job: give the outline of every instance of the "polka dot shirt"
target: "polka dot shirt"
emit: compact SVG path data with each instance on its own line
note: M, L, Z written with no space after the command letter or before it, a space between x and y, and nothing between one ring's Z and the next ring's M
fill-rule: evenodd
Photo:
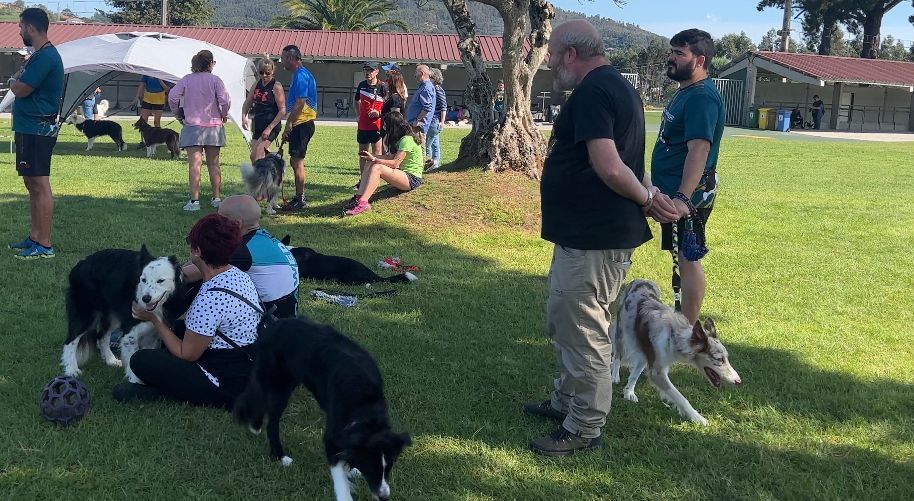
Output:
M261 317L250 305L227 293L218 291L210 291L214 288L224 288L238 293L255 304L259 305L258 293L254 284L247 274L232 266L203 284L185 317L187 329L201 335L213 338L208 348L215 349L231 349L232 347L222 339L215 335L217 330L240 346L245 346L254 342L257 337L257 326Z

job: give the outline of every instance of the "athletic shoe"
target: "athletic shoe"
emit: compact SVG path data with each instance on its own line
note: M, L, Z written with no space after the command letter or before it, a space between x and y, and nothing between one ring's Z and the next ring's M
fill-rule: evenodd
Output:
M21 241L8 244L8 248L14 250L22 250L27 249L32 247L36 243L28 236Z
M535 453L547 456L559 457L566 456L579 452L595 449L601 446L601 441L600 437L590 438L581 437L567 430L562 426L560 426L550 434L533 441L530 446Z
M199 211L200 209L200 204L199 200L192 200L183 206L183 210L186 211Z
M357 205L360 199L358 195L355 195L352 197L346 202L345 206L346 210L351 209Z
M360 178L359 181L355 183L352 187L353 191L358 191L360 186L361 180Z
M566 413L561 412L552 407L551 400L547 400L540 402L533 402L525 404L523 409L525 413L536 416L545 417L558 420L564 420L566 416Z
M46 247L37 243L35 243L29 248L21 251L14 257L21 259L28 259L51 258L55 257L55 252L53 247Z
M278 209L283 212L296 212L302 210L306 208L307 204L304 199L304 195L297 196L283 206Z
M362 213L366 211L371 209L371 204L366 201L360 199L355 206L346 211L345 210L345 215L350 216L354 216Z
M211 206L218 209L221 203L221 198L215 197L214 196L211 200Z

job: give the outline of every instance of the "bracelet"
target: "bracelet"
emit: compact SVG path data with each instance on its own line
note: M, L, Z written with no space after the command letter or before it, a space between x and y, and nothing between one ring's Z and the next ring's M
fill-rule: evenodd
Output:
M642 208L648 208L651 204L653 200L654 196L652 191L648 188L648 197L646 201L642 204L641 205Z
M690 212L691 213L695 211L695 207L692 203L690 198L681 192L677 191L673 196L674 199L678 199L686 204Z

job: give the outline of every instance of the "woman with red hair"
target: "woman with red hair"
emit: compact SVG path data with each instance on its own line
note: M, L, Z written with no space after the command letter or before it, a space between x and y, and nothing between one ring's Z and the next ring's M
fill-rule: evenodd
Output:
M177 321L172 329L154 313L134 305L134 318L153 323L165 349L138 350L130 360L130 368L144 384L125 382L115 386L113 393L117 401L166 399L229 409L246 384L252 365L252 355L246 347L256 340L262 311L254 308L259 302L256 288L247 274L228 263L242 241L241 229L237 222L218 214L210 214L200 219L189 232L187 239L193 264L201 271L204 281L185 316L184 322ZM227 289L233 293L221 291L216 288Z

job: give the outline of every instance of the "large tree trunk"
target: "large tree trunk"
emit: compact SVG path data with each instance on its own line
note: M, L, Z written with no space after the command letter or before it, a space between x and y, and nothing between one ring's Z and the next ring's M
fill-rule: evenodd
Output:
M832 37L837 27L837 21L834 14L830 12L825 12L823 19L822 30L818 53L820 55L831 55L832 47Z
M535 179L539 178L546 153L546 140L535 126L530 108L533 78L544 59L551 30L550 20L554 17L554 9L547 0L476 0L497 9L504 22L502 61L506 91L505 116L502 122L496 123L492 110L493 92L475 36L475 27L470 19L466 0L443 0L454 22L461 39L459 46L462 59L467 69L469 81L465 95L473 122L473 131L462 141L458 162L464 165L482 165L486 171L520 171ZM525 58L523 53L525 41L529 43L530 49Z
M902 0L888 0L877 2L871 10L866 11L862 21L863 29L863 37L860 58L876 59L880 42L881 26L884 14L899 4Z

